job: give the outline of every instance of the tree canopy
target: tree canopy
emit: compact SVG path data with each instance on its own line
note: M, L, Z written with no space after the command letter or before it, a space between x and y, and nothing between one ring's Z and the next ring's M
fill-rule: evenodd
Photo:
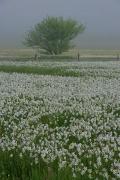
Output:
M34 28L28 32L26 37L25 40L25 44L30 47L35 47L35 46L45 50L46 52L46 53L54 55L60 54L63 52L67 51L71 46L71 40L75 38L78 34L83 32L85 30L85 26L70 18L66 20L63 19L63 17L48 17L44 19L40 23L36 24Z

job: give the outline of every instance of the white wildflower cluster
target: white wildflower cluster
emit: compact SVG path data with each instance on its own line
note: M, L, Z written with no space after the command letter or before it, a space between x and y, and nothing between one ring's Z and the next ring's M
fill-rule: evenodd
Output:
M101 178L106 179L120 179L120 97L120 77L115 73L113 63L110 63L110 70L107 69L108 74L110 74L110 78L101 76L103 72L99 68L97 69L99 76L92 76L87 78L84 76L78 78L72 77L66 77L46 76L19 74L15 73L11 74L5 73L0 73L0 151L6 151L10 153L11 159L13 156L12 152L14 151L19 153L19 157L22 158L27 152L30 158L37 164L39 163L41 157L44 162L48 164L54 162L57 158L59 169L67 167L71 168L74 177L78 174L89 179ZM89 62L85 73L91 73L91 70L87 72L90 66ZM98 66L103 66L101 62ZM112 73L117 75L113 76L112 77Z

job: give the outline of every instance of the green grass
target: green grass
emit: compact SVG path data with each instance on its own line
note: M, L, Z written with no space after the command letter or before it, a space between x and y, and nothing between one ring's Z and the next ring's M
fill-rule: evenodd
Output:
M79 180L88 180L88 177L84 176L83 177L81 176L80 175L75 178L73 178L71 170L69 167L67 167L62 170L58 170L58 168L57 161L48 166L41 160L39 160L39 164L36 165L34 162L31 166L31 162L32 162L27 154L22 159L16 154L12 157L9 156L9 153L5 152L0 152L0 159L2 163L0 163L0 169L2 169L2 171L0 175L0 180L74 180L72 179Z
M70 70L69 67L66 66L62 67L46 67L30 66L21 66L9 65L11 66L5 65L0 65L0 72L13 73L23 73L28 74L45 75L57 76L68 77L83 77L83 76L87 77L87 78L96 76L94 73L94 69L93 67L93 72L89 72L89 68L86 69L86 72L83 72L81 68L81 72L79 67L78 69L79 71ZM105 74L101 75L103 74L97 74L97 77L99 76L100 77L112 78L116 77L116 76L108 74L104 75ZM118 72L115 73L118 74L119 74L119 70ZM76 68L77 70L77 67Z
M34 74L45 75L49 75L64 76L72 76L77 77L81 74L76 72L70 71L68 72L64 70L66 69L62 67L61 69L60 67L58 68L54 67L56 68L40 67L36 67L20 66L9 66L3 65L1 66L0 67L0 71L2 72L15 73L13 72L20 73Z

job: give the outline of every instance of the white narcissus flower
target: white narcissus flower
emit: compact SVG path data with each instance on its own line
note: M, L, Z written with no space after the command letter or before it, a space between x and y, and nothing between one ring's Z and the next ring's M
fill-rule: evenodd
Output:
M103 175L106 179L115 177L119 179L119 165L120 147L119 149L120 141L119 133L120 125L120 80L120 62L53 62L6 62L0 62L1 65L12 64L17 66L22 65L32 66L47 67L51 68L54 67L60 67L62 70L82 73L83 76L77 77L69 77L51 76L19 74L15 73L12 74L0 72L0 130L0 150L4 152L8 151L11 157L14 150L22 158L27 153L31 160L31 164L39 164L39 156L46 163L53 163L57 158L59 167L63 168L68 165L72 170L74 177L78 173L87 177L96 179L92 175L96 173L98 177ZM108 166L111 169L107 169Z

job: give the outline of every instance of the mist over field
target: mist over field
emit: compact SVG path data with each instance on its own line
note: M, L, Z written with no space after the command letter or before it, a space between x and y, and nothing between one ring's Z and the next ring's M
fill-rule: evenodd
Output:
M81 35L76 40L78 47L83 48L93 48L120 49L120 25L119 21L120 13L120 0L19 0L0 0L0 48L8 48L12 47L14 48L18 47L22 47L22 41L24 40L25 32L26 32L37 23L41 21L44 17L48 16L62 16L66 18L70 17L85 24L86 28L85 32Z
M116 180L120 179L120 96L120 24L119 20L120 14L120 0L0 0L0 180ZM71 39L76 47L71 46ZM23 44L23 42L29 46L27 49Z

